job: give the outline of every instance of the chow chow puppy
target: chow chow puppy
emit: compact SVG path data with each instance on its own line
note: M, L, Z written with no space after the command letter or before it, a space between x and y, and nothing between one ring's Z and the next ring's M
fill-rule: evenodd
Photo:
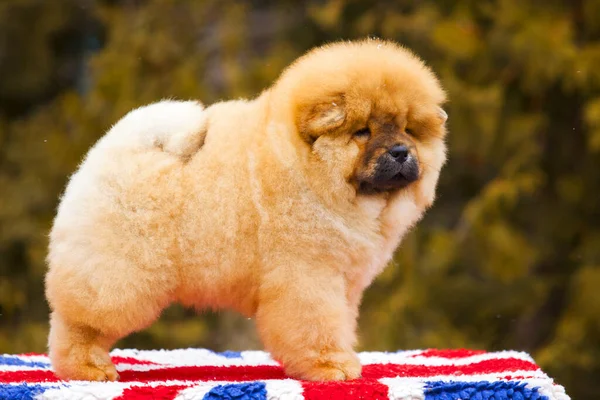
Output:
M56 375L66 379L112 381L119 377L107 353L118 339L149 326L169 304L176 302L195 308L230 308L255 319L263 344L294 378L320 381L354 379L362 373L354 348L357 315L362 293L391 258L403 235L418 221L434 199L439 173L445 159L445 113L440 107L446 95L431 70L411 52L389 41L370 40L330 44L310 51L287 68L273 86L254 99L221 102L205 108L198 102L165 101L134 110L117 123L90 151L66 188L50 236L46 293L52 310L49 352Z

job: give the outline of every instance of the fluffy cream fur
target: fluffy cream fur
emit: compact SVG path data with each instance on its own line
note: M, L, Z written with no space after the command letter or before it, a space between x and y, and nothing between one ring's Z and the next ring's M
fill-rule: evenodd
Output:
M150 325L169 304L176 302L198 308L231 308L255 319L265 347L282 362L289 375L310 380L348 380L360 376L360 365L354 352L356 319L362 292L385 266L406 231L415 224L433 200L439 172L445 160L444 129L445 116L439 107L446 97L432 73L417 57L393 43L372 40L350 43L338 43L313 50L290 66L276 83L254 100L217 103L205 109L199 103L165 101L134 110L117 123L90 151L70 181L61 202L50 237L46 294L52 309L49 348L54 369L62 379L115 380L119 377L107 353L116 340ZM401 140L410 144L420 164L419 180L402 189L362 194L356 178L373 172L369 156L369 139L354 137L353 132L369 125L373 140Z

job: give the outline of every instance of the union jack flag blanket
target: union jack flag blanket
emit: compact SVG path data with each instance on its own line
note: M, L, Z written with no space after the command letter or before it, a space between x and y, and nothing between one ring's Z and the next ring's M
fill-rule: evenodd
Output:
M132 350L113 350L111 355L120 375L119 382L60 381L53 373L47 356L39 354L0 355L0 399L115 399L128 400L141 399L214 400L219 399L244 400L309 399L313 400L330 399L474 400L569 400L563 387L557 384L539 368L528 354L514 351L490 352L467 350L420 350L392 352L364 352L359 354L363 367L362 378L344 382L308 382L287 378L280 365L265 352L253 351L215 353L204 349L183 349L150 351Z

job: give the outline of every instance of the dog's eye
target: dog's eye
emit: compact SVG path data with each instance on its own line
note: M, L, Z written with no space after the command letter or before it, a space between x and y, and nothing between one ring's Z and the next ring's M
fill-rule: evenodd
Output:
M354 132L353 136L355 137L362 138L369 138L371 134L371 132L369 128L366 127Z
M405 132L409 135L414 136L414 131L412 129L406 128L405 127Z

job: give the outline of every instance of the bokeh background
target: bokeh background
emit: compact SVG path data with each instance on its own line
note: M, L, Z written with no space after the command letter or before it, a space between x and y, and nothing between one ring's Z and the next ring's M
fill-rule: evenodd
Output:
M442 174L437 203L416 230L407 238L392 263L366 293L360 321L361 349L378 350L436 347L446 348L513 349L526 350L577 399L598 399L600 376L600 0L527 0L365 1L343 0L298 1L152 0L1 0L0 5L0 352L45 352L48 311L43 292L47 235L62 189L87 149L116 121L134 107L164 98L199 99L208 104L221 99L254 96L271 83L286 65L309 48L331 41L372 36L397 40L415 51L433 67L449 93L449 162ZM174 305L150 329L123 340L118 346L143 348L208 347L219 351L260 348L252 322L229 312L208 312L201 315Z

